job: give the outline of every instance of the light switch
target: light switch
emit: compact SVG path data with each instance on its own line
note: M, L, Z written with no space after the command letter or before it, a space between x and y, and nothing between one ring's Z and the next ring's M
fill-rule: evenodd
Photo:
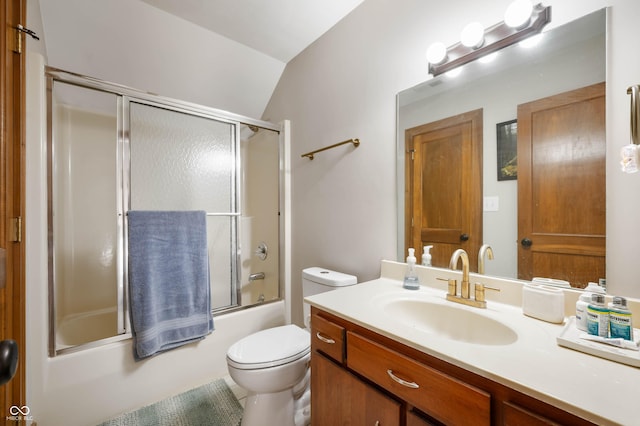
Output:
M486 212L491 212L491 211L495 212L499 211L499 197L497 196L487 196L485 197L484 198L484 203L483 210Z

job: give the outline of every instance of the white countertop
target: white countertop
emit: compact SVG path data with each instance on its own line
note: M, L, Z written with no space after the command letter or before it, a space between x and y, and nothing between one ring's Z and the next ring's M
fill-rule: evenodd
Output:
M402 289L402 281L394 278L384 277L375 280L306 298L309 304L426 353L488 378L599 424L639 424L638 411L635 405L640 394L640 369L628 366L556 345L556 337L564 330L564 325L553 324L524 316L520 306L488 300L486 310L454 304L462 309L467 309L505 323L519 334L517 340L507 345L490 345L460 342L425 332L391 317L383 312L384 301L400 298L422 299L432 303L453 304L445 300L445 293L441 284L433 282L433 287L424 286L416 291ZM386 269L383 264L383 276Z

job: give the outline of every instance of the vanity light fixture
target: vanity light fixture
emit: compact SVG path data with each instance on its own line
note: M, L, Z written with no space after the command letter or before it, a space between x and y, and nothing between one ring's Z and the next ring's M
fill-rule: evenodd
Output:
M515 0L506 11L504 21L483 30L481 24L475 23L467 25L462 32L461 41L447 48L440 42L432 44L427 51L427 57L429 64L429 71L434 77L520 41L540 32L551 21L551 6L544 6L540 4L533 6L530 0Z

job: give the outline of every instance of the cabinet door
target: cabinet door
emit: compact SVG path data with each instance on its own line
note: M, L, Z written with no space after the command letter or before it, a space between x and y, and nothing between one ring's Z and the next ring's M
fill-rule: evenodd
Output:
M433 422L432 422L418 415L411 411L407 413L407 426L437 426L440 424Z
M541 416L515 404L508 402L503 403L504 426L556 426L560 424Z
M401 406L399 402L363 382L333 362L321 355L314 352L312 356L311 369L311 422L313 426L360 425L399 426Z

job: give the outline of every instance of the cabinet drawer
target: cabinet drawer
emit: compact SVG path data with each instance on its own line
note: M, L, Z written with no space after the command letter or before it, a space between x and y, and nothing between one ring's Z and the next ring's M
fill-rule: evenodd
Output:
M311 318L311 346L312 350L321 352L339 362L343 364L344 358L344 344L345 328L330 321L314 313Z
M490 425L490 395L486 392L426 366L370 340L352 332L347 332L347 366L367 378L441 422L453 425Z

